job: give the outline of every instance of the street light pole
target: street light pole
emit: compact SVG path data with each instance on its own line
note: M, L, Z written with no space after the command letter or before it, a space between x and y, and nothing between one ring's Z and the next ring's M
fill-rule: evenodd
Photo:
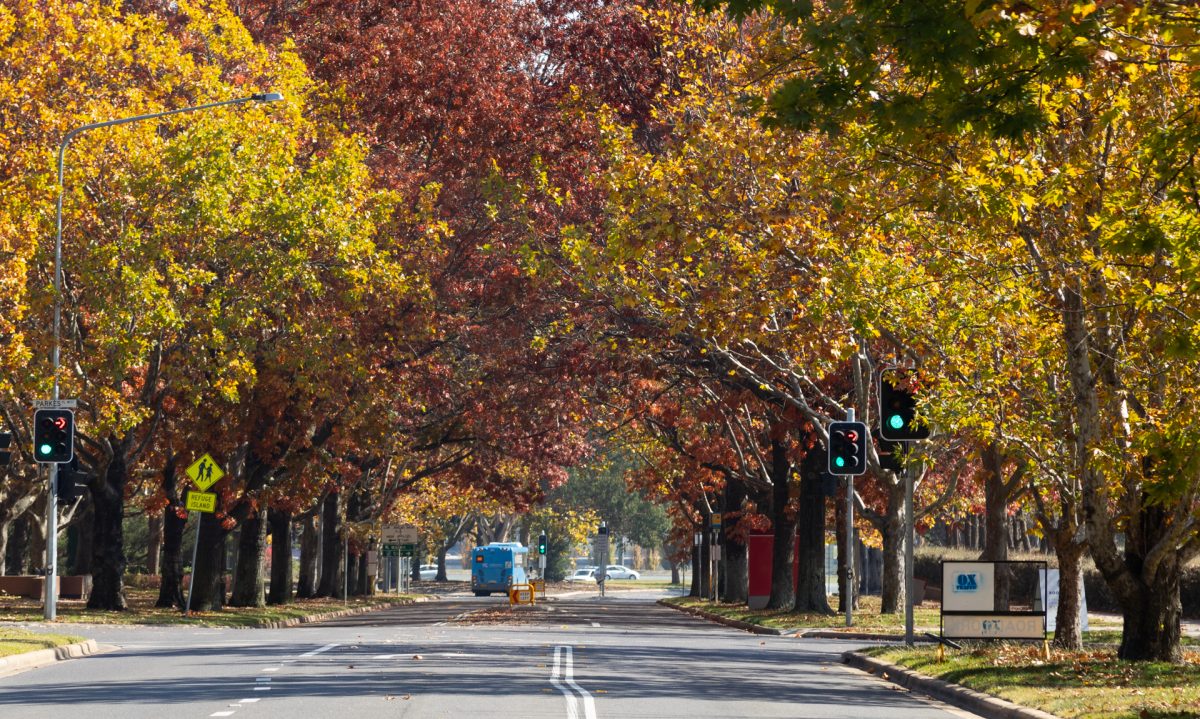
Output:
M139 115L80 126L69 131L60 144L57 161L58 196L56 210L56 233L54 267L54 305L52 365L53 377L53 400L60 400L60 333L62 305L62 215L64 191L64 165L65 153L70 143L76 136L91 130L219 107L237 105L253 102L265 103L281 101L284 97L280 93L268 92L230 100L220 101L155 113ZM48 621L56 620L56 598L55 583L57 572L57 490L58 463L52 463L49 467L49 498L47 512L47 546L44 618Z

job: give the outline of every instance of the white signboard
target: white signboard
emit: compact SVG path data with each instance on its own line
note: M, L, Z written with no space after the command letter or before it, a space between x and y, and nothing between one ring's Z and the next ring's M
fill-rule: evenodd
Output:
M379 571L379 552L375 550L368 550L366 558L367 568L367 574L373 576L378 575Z
M966 615L945 615L942 619L942 634L948 638L994 638L1017 639L1044 639L1044 621L1042 615L1030 616Z
M965 611L992 612L995 608L994 564L987 562L944 562L943 567L943 611Z
M391 523L393 524L384 524L382 528L382 544L417 544L420 540L420 534L419 530L415 525L407 524Z
M1060 570L1056 568L1039 570L1038 591L1046 611L1046 631L1055 631L1059 603L1060 583ZM1082 631L1089 631L1085 589L1081 581L1080 588L1080 619Z

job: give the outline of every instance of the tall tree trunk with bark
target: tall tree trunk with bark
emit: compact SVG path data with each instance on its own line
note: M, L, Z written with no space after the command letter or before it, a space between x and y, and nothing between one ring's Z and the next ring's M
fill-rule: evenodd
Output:
M193 585L190 590L192 595L191 610L196 611L218 611L225 603L225 585L224 578L226 541L228 533L216 513L200 512L199 517L200 524L195 566L192 573Z
M886 510L881 527L883 570L882 582L881 613L890 614L902 612L905 605L904 567L904 532L903 509L905 491L903 482L888 486L888 497Z
M773 487L772 496L773 545L772 556L772 576L771 591L767 609L793 610L796 603L794 568L795 554L795 519L789 508L790 496L789 487L792 468L783 441L772 437L770 475Z
M177 458L173 455L166 460L162 474L163 491L170 503L164 510L162 573L156 607L165 608L173 607L184 608L185 598L182 591L183 567L183 545L187 516L179 502L176 473L177 467Z
M796 611L833 614L828 602L825 578L825 530L826 510L824 492L824 479L827 467L827 454L817 447L812 447L801 461L801 498L797 519L797 531L799 550L798 572L795 605Z
M230 598L229 606L246 607L265 607L265 565L267 541L267 523L264 510L260 509L245 518L242 523L238 541L238 551L233 580L233 587Z
M1057 610L1054 644L1060 648L1074 650L1082 648L1081 603L1083 588L1082 558L1086 548L1086 543L1076 541L1074 526L1056 531L1054 535L1054 545L1059 567L1059 602Z
M91 486L94 511L93 558L93 582L87 605L89 609L124 610L127 606L123 590L123 580L127 563L123 545L124 496L127 479L126 453L129 439L119 442L110 437L109 443L113 453L101 481L92 481Z
M297 598L312 598L316 596L319 576L318 568L320 547L319 517L315 514L301 519L301 527L299 573L296 594Z
M271 605L287 604L292 602L292 586L293 578L292 553L291 514L282 510L272 508L268 512L268 520L271 536L271 579L267 603Z
M11 524L10 532L5 560L7 575L17 576L28 574L29 568L30 540L31 531L30 526L30 519L26 514L18 517Z
M316 596L327 597L344 598L344 568L342 563L343 551L343 542L340 533L340 493L330 493L324 500L321 516L321 536L322 540L321 555L321 574Z
M722 549L723 575L722 600L732 603L746 603L748 596L748 565L747 548L744 542L737 536L728 531L734 527L741 516L746 496L746 488L744 482L736 478L727 477L723 501L725 511L721 530L724 544Z
M147 575L159 575L161 571L161 555L163 540L164 517L163 511L148 515L147 560Z

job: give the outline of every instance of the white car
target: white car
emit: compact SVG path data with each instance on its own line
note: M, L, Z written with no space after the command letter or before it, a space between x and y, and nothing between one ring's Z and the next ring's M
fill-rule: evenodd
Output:
M635 580L639 579L639 574L635 571L621 565L608 565L605 570L607 579L618 580Z
M589 568L577 568L572 574L565 578L565 581L571 582L584 581L594 581L594 576L595 568Z
M420 566L419 574L422 581L431 581L436 579L438 568L436 564L424 564Z

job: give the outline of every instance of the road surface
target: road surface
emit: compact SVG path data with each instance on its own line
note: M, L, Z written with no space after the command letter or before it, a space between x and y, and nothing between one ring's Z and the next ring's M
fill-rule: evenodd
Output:
M502 598L455 597L287 629L206 629L167 627L70 627L114 650L0 678L0 717L112 719L198 719L208 717L315 719L390 717L551 717L556 719L740 717L938 719L974 716L915 696L888 683L842 666L837 657L851 645L838 641L764 637L714 625L654 604L655 592L623 592L601 599L584 592L511 612Z

